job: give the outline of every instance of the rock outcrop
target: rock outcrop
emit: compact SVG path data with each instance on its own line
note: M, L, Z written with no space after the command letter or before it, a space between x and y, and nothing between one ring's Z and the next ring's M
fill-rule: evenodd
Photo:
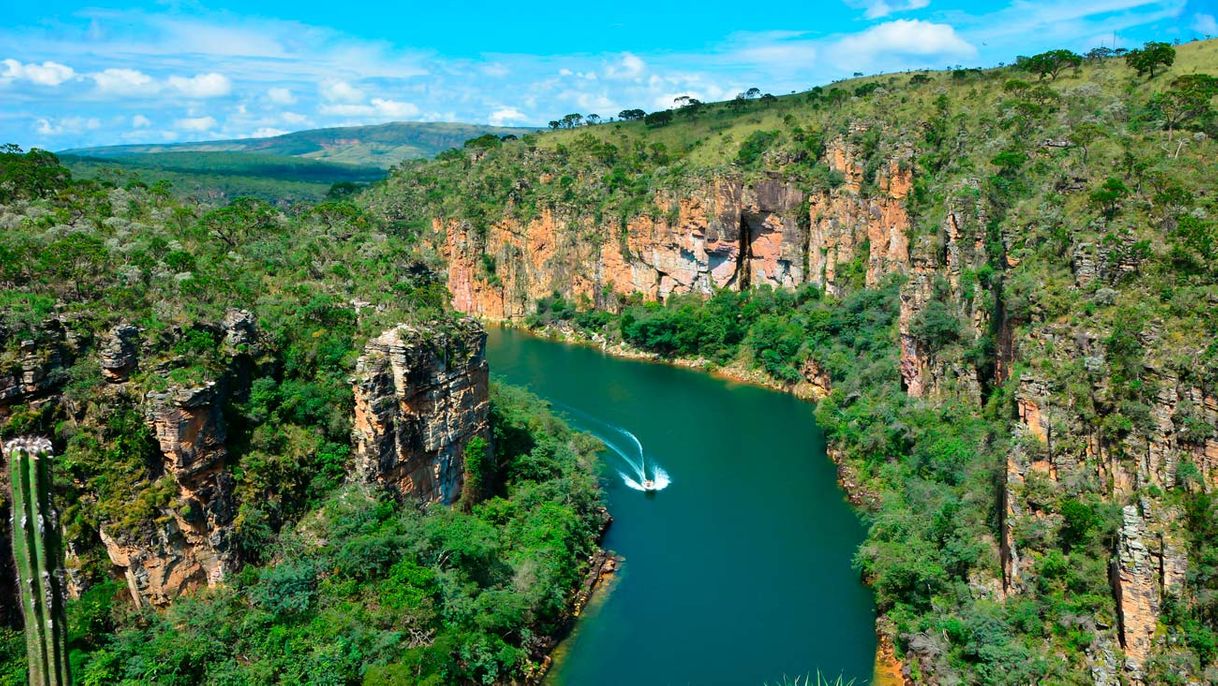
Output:
M452 503L460 495L464 476L464 449L475 436L490 441L489 419L488 368L485 356L486 332L472 320L443 323L429 328L401 325L388 330L369 342L358 362L354 379L355 411L353 434L353 478L387 486L405 497L413 497L428 502Z
M840 293L843 264L861 259L864 283L875 286L888 274L908 271L910 219L904 207L913 182L908 150L885 160L868 189L864 189L864 161L845 137L830 143L824 161L845 180L840 186L808 194L793 181L771 174L750 182L724 177L697 180L683 193L659 193L652 199L659 212L632 217L623 226L609 225L568 209L545 208L525 224L509 217L492 224L483 234L458 222L434 220L433 233L448 264L448 284L456 310L496 320L522 319L540 299L557 293L601 306L612 306L610 299L639 294L647 300L661 300L673 294L710 293L715 288L746 288L752 286L795 287L805 283L823 284L830 293ZM556 182L543 175L536 183Z
M241 564L232 540L231 526L236 510L233 479L227 468L227 429L224 417L224 404L245 394L257 335L250 313L234 309L227 313L217 334L223 337L227 369L214 380L197 386L178 386L145 393L141 403L160 458L153 477L169 481L174 494L172 505L162 509L161 516L132 530L103 525L99 533L110 561L122 571L136 604L163 605L195 587L216 585ZM138 349L138 331L119 326L99 351L104 369L126 369L128 373L107 375L112 382L123 385L134 363L134 351Z
M99 362L103 376L108 382L124 382L137 365L139 328L129 324L123 324L114 328L102 345L99 351Z
M148 393L145 406L146 416L163 458L162 471L175 484L177 507L166 508L161 517L134 532L112 533L104 524L100 533L111 562L121 569L136 603L165 604L191 588L215 585L238 566L237 554L231 543L230 527L235 511L232 479L225 467L227 452L224 442L227 436L221 408L226 395L222 385L214 382L204 386Z

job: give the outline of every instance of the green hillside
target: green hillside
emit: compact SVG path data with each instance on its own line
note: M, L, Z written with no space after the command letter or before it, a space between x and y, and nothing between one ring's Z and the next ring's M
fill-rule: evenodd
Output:
M322 199L335 183L367 184L382 179L386 171L375 166L361 166L273 154L238 152L182 152L135 154L107 157L94 157L66 154L60 158L76 177L111 181L123 185L134 180L150 185L167 181L179 196L206 199L225 199L247 196L278 202L313 201Z
M169 144L124 145L64 150L65 155L109 158L136 155L187 152L242 152L307 158L354 165L388 168L405 160L426 158L453 147L458 147L466 140L488 133L499 135L523 135L532 129L442 122L392 122L378 125L328 128L295 132L273 137Z

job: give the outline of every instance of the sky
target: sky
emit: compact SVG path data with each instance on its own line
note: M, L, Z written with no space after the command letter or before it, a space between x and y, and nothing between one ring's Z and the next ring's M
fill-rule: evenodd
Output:
M707 101L727 99L752 86L777 95L805 89L854 74L959 66L992 66L1044 50L1064 47L1081 52L1096 46L1136 47L1148 40L1184 40L1218 34L1218 0L769 0L759 7L740 0L685 3L607 1L508 6L479 0L381 3L302 0L207 0L128 0L120 4L5 0L5 23L0 29L0 142L54 150L107 144L172 142L274 135L301 129L398 121L456 121L502 125L541 125L572 112L610 117L627 108L664 109L680 94Z

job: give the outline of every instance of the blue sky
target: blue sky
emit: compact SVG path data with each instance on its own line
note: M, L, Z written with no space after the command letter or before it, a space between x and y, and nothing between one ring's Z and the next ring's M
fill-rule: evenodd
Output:
M543 124L568 112L609 116L625 108L660 109L680 94L717 101L752 86L777 94L804 89L854 73L963 65L989 66L1049 48L1066 47L1081 51L1100 44L1134 47L1149 39L1180 40L1217 33L1218 0L825 0L821 2L771 0L759 6L736 0L702 0L696 3L614 2L520 5L478 2L349 3L311 0L210 1L133 0L117 5L46 0L11 4L0 32L0 141L57 150L82 145L200 140L274 134L299 129L401 120L486 122L507 125Z

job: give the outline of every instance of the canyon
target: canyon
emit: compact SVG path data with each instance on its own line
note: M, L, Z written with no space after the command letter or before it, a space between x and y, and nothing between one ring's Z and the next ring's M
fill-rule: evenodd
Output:
M1085 619L1096 638L1087 653L1094 684L1146 683L1147 660L1152 656L1165 597L1182 587L1187 566L1181 509L1170 505L1175 489L1218 489L1218 401L1212 392L1152 361L1145 371L1159 390L1148 430L1131 432L1114 444L1093 420L1108 395L1101 332L1008 312L1000 275L979 279L996 248L1008 271L1019 271L1019 238L1009 226L1002 228L995 248L980 182L967 178L949 191L931 232L916 228L906 207L914 182L911 148L893 142L872 174L848 135L828 141L821 161L843 180L837 187L805 192L797 180L774 172L751 178L712 175L684 194L661 193L653 200L661 213L631 218L620 231L575 208L548 208L523 225L510 217L493 222L483 237L456 220L433 219L431 239L447 262L447 282L456 310L491 320L522 321L539 300L557 293L570 301L611 309L632 297L655 302L683 293L709 295L714 289L795 288L808 283L834 295L900 278L899 369L907 395L930 402L961 401L980 407L989 390L1014 377L1017 415L1001 490L1001 536L986 542L994 559L1001 560L999 577L973 579L977 592L997 599L1016 598L1038 574L1018 542L1051 516L1031 493L1030 478L1045 489L1084 480L1101 482L1107 501L1121 505L1122 520L1109 574L1118 616ZM932 303L943 306L964 324L964 337L994 339L997 351L993 362L981 365L920 340L916 324ZM1101 250L1081 237L1073 247L1077 289L1115 282L1138 266L1110 248ZM1068 367L1086 382L1088 401L1060 407L1058 380ZM935 673L935 654L918 652L916 644L906 657L905 675ZM1175 472L1182 461L1196 467L1202 479L1186 484ZM815 369L805 369L805 384L826 389L831 382ZM1152 352L1158 344L1152 327L1139 342ZM850 134L863 134L867 127L854 123ZM1196 421L1210 429L1197 439Z

